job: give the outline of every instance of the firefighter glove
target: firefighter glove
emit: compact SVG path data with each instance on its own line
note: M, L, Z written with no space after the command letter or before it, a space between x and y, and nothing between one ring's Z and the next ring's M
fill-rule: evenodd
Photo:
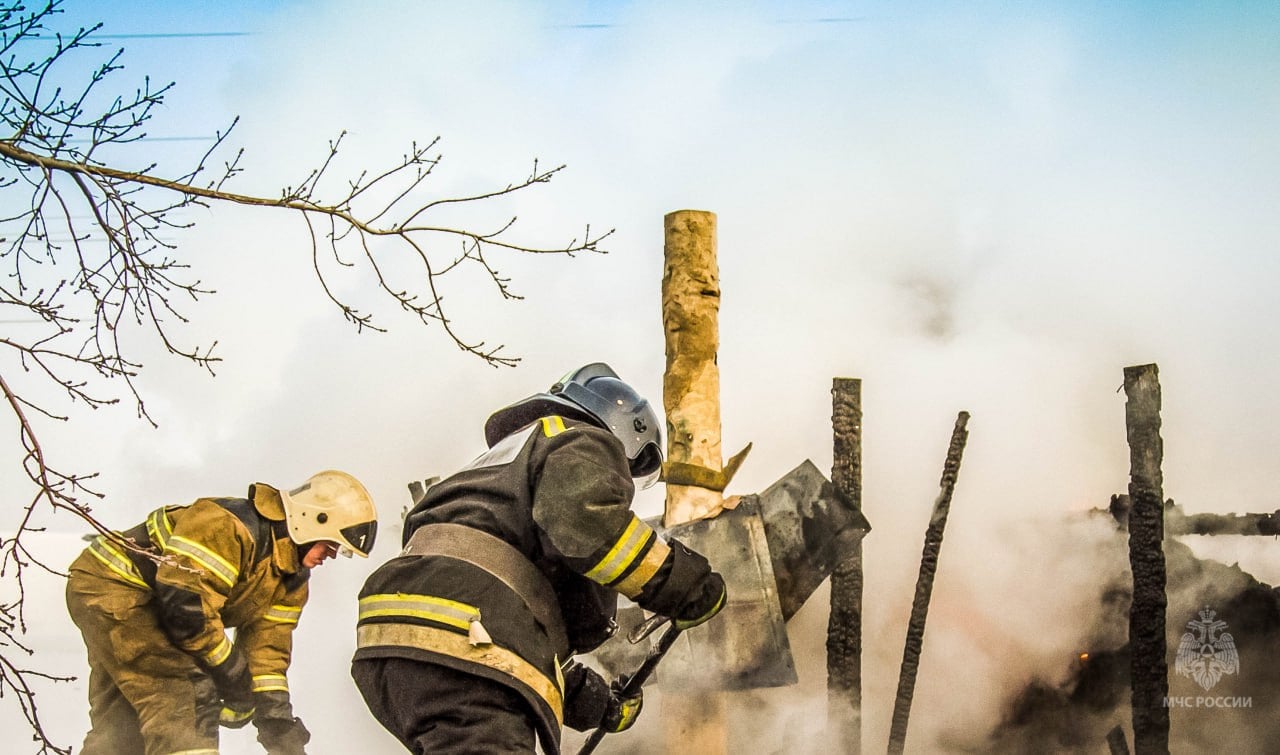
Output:
M305 755L305 745L310 741L310 734L299 718L295 717L289 719L276 719L254 720L258 731L257 738L269 755Z
M246 722L248 716L252 716L254 705L252 693L252 678L244 655L238 647L234 647L224 663L214 666L208 667L208 674L215 684L219 696L222 700L224 711L228 709L238 714L244 714ZM224 717L220 715L220 724Z
M724 579L716 572L712 571L693 588L673 617L673 624L677 629L684 630L697 626L709 620L722 610L726 602L727 594Z
M237 729L242 728L248 724L253 717L254 713L254 708L240 709L224 704L220 711L219 718L219 725L232 729Z
M562 667L565 694L564 701L564 725L579 731L585 731L602 726L602 721L608 712L612 695L609 684L595 671L570 659Z
M610 686L610 695L604 716L600 726L610 733L618 733L628 729L634 724L640 713L643 706L643 691L639 689L630 694L625 694L623 690L626 680L625 675Z

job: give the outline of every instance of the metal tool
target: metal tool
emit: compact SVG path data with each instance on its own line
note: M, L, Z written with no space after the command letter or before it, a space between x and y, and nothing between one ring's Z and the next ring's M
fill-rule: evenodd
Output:
M638 644L644 640L661 626L671 619L665 615L655 614L631 629L627 636L628 641L632 644Z
M664 632L635 673L627 677L620 693L623 697L634 696L652 674L658 664L666 654L682 631L672 623ZM586 755L594 751L607 732L604 728L596 728L578 752L578 755ZM662 623L660 621L652 624L644 635L645 636ZM650 624L652 618L632 632L634 636L639 629Z

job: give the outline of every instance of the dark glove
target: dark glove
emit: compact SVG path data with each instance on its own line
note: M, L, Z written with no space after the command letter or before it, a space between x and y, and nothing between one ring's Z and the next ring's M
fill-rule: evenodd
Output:
M210 676L202 671L193 675L193 685L195 709L194 729L202 738L213 739L218 737L219 720L223 705L215 684Z
M220 726L232 729L239 729L244 727L252 720L254 713L254 708L242 709L235 708L231 705L224 702L219 714L218 722Z
M219 716L219 724L231 728L239 728L248 723L254 712L251 674L243 654L238 648L234 647L224 663L206 668L222 701L222 709Z
M660 571L661 579L660 585L653 594L642 595L637 601L644 609L672 618L674 626L682 630L696 626L708 620L723 608L726 597L724 579L713 570L706 558L677 540L669 538L670 554Z
M643 689L637 689L633 694L624 696L623 689L626 683L625 675L610 686L608 703L600 727L611 733L618 733L630 728L634 724L640 713L643 706Z
M263 720L254 719L258 732L257 738L269 755L305 755L305 745L310 741L310 734L299 718L295 717L289 719L272 718Z
M585 731L597 728L608 709L610 690L608 683L595 671L577 662L570 660L563 665L562 670L564 681L564 725L578 731Z
M673 616L673 625L680 630L685 630L699 625L709 620L722 610L726 602L727 592L723 578L715 571L710 572L692 588Z
M252 719L258 732L258 740L270 755L303 755L305 746L310 738L310 734L299 718L294 716L289 694L286 690L275 689L254 692L256 713Z

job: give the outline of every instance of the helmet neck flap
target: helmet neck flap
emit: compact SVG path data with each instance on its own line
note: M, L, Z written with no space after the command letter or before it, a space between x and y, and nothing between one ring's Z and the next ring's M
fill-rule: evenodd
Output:
M536 394L495 412L485 424L486 443L491 447L502 438L542 417L556 414L588 422L611 432L622 444L629 463L630 473L646 487L656 480L663 458L660 420L651 405L604 363L592 363L568 373L545 393Z

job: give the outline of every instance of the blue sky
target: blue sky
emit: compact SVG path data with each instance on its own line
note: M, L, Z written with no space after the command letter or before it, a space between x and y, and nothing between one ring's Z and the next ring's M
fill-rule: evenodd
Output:
M267 3L69 2L68 25L103 19L105 35L234 32L242 36L110 38L106 47L125 46L123 86L145 75L178 84L149 130L153 136L207 136L241 115L234 137L250 169L232 188L271 195L306 173L341 129L349 130L340 170L390 164L413 142L440 136L445 160L430 189L446 195L523 177L533 160L570 166L553 181L494 214L519 213L525 233L560 240L592 226L617 229L603 257L501 260L525 300L510 303L464 279L450 293L460 327L525 357L517 369L494 371L370 299L394 332L354 338L313 281L301 223L264 212L224 207L196 213L180 243L220 294L192 308L191 340L220 342L218 378L170 362L150 343L143 384L158 431L134 420L128 407L96 413L74 429L49 431L77 464L103 471L101 516L126 526L157 505L237 491L253 478L287 484L322 466L341 466L368 480L387 517L398 514L407 480L447 472L478 452L482 419L497 406L542 388L571 367L603 358L650 396L660 397L663 350L659 305L663 213L691 207L718 213L722 289L721 356L725 453L755 443L736 492L758 491L806 457L829 467L830 378L863 377L867 516L872 520L869 621L900 651L900 624L951 423L961 408L974 415L945 558L954 590L994 617L1009 605L991 586L1016 565L991 543L993 520L1012 532L1104 503L1128 483L1121 385L1123 366L1158 362L1164 389L1165 493L1195 511L1266 510L1272 506L1280 366L1280 249L1280 8L1273 3L697 3ZM310 619L345 627L348 598L372 563L330 564ZM1228 559L1280 574L1275 557L1249 543L1213 544ZM966 719L988 721L1002 692L976 687ZM194 143L162 142L146 158L177 159ZM310 701L320 711L352 704L342 668L339 698ZM965 634L942 620L936 631L963 650ZM349 734L321 717L314 728L338 739ZM104 441L84 450L85 427ZM1070 560L1067 542L1044 546Z

